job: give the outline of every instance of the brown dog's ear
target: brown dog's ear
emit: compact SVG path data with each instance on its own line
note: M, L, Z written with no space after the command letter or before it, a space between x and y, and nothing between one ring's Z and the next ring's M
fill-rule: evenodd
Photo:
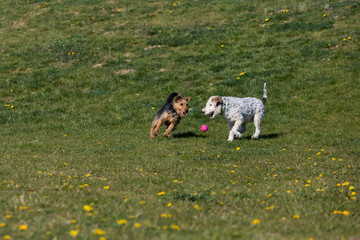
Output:
M186 97L184 98L186 101L190 101L191 99L191 97Z
M222 103L223 101L221 97L215 97L211 100L216 104L217 107L217 105Z
M180 95L176 96L176 97L174 101L177 102L181 100L182 99L183 99L181 95Z

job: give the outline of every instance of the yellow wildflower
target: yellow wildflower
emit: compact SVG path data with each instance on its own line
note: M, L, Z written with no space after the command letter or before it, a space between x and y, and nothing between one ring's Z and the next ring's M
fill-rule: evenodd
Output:
M77 230L72 230L68 233L73 237L76 237L78 235L79 231Z
M342 214L348 216L346 215L350 215L350 212L348 211L343 211Z
M95 229L93 232L94 235L105 235L106 233L106 231L99 229Z
M123 225L127 224L127 220L125 219L121 219L117 221L118 224Z
M27 230L28 228L29 227L25 224L19 226L19 230Z
M259 224L260 222L260 220L258 219L254 219L252 223L255 225L255 224Z
M83 209L89 212L90 212L94 209L92 207L88 205L84 205Z
M174 230L180 230L180 227L178 226L179 225L171 224L170 228Z

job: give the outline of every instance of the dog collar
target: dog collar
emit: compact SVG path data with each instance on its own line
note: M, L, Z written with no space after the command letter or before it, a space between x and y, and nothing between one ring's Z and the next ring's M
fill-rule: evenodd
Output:
M172 117L178 117L179 116L175 110L172 114Z
M224 98L222 98L223 102L222 100L222 113L224 113L226 109L226 103Z

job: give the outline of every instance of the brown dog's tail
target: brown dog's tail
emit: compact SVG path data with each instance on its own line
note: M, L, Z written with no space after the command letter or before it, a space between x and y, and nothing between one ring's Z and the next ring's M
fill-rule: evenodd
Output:
M174 92L172 93L168 96L168 97L166 101L166 103L171 103L172 102L174 97L179 95L177 94L179 93Z
M264 83L263 93L263 97L262 101L264 105L266 104L267 100L267 94L266 83Z

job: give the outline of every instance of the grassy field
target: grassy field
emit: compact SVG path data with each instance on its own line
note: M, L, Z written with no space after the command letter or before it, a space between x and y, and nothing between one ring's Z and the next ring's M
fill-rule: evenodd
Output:
M111 0L53 0L46 2L38 0L1 0L0 8L0 239L292 239L360 239L360 205L358 197L360 185L360 110L360 2L327 0L312 1L188 0L179 1ZM210 120L200 112L210 95L262 97L262 86L265 81L268 87L268 101L260 139L256 141L249 139L255 128L251 124L243 139L227 142L227 122L221 117ZM168 140L161 136L150 140L149 133L152 119L172 91L192 97L189 113ZM210 130L204 134L199 128L205 123Z

